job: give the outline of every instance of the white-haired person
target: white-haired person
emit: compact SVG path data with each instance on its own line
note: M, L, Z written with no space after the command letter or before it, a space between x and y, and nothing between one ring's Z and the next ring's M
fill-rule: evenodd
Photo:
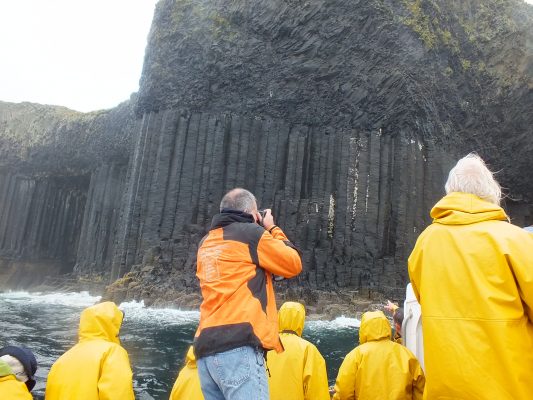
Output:
M24 347L12 346L6 346L0 349L0 399L5 400L32 400L33 398L30 392L34 387L36 382L34 376L37 369L37 361L32 351Z
M500 205L501 188L481 158L473 153L460 160L450 172L445 188L447 194L431 209L432 224L422 232L409 259L408 266L410 278L415 294L421 305L424 340L425 368L426 377L425 398L430 399L524 400L533 398L533 273L533 235L510 223L507 215Z

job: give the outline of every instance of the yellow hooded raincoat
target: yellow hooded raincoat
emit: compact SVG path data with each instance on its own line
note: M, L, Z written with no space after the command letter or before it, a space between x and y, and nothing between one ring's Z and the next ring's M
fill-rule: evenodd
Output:
M22 382L17 380L15 376L11 370L8 364L1 360L0 361L0 399L5 400L32 400L33 398L28 390L26 384Z
M380 311L363 313L359 335L360 345L350 352L345 358L339 370L335 386L334 400L399 400L422 399L425 381L423 372L417 359L407 348L391 340L391 326L384 314Z
M132 384L132 373L127 352L121 347L118 336L122 322L123 314L113 302L104 302L85 309L81 315L79 329L79 342L59 358L53 365L48 376L45 399L50 400L80 399L87 400L127 400L134 399Z
M533 239L531 234L507 222L507 217L502 208L467 193L450 193L438 202L430 212L434 222L420 236L409 259L409 273L415 294L421 304L424 339L427 399L527 400L533 398Z
M302 304L293 302L286 302L281 307L278 314L280 337L284 350L281 354L271 350L268 354L267 363L270 373L269 382L270 400L330 400L325 360L314 345L300 337L303 331L305 318L305 309Z
M186 364L179 373L171 392L170 396L170 400L205 400L201 390L200 381L196 364L196 360L194 354L193 348L191 345L186 356Z

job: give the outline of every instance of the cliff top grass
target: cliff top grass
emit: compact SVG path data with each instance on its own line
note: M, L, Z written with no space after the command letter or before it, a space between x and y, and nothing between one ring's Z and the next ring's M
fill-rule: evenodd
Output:
M0 167L16 166L22 170L26 167L42 173L54 171L63 174L82 173L108 157L123 158L129 151L130 141L134 131L131 126L135 121L130 103L124 103L113 109L84 113L71 110L66 107L43 105L26 102L20 103L0 102Z
M399 20L419 37L428 51L450 54L453 60L444 71L445 76L450 76L454 73L471 71L480 75L488 73L497 79L502 86L517 84L526 80L532 81L531 70L527 70L526 59L532 57L533 49L526 44L533 39L533 7L526 4L521 0L468 0L464 1L446 0L401 0L404 11L403 15L399 15ZM498 53L503 52L501 48L514 46L514 58L498 59ZM492 50L500 46L499 52Z

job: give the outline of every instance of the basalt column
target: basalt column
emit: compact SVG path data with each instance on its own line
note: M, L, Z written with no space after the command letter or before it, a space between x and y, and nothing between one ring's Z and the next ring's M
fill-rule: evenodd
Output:
M224 193L234 187L246 187L255 193L262 207L272 207L278 222L302 251L305 268L298 281L312 286L326 288L335 286L394 288L402 285L406 278L403 264L417 235L427 223L427 209L442 194L444 178L443 166L452 163L430 143L423 143L415 137L403 132L386 136L378 131L363 132L287 124L279 120L267 118L250 118L233 114L196 113L180 109L171 109L160 112L145 114L134 157L130 167L127 191L127 202L114 261L114 272L117 277L127 271L129 266L146 263L182 270L184 281L194 284L194 262L197 243L208 226Z
M92 173L87 198L83 220L80 230L80 237L77 249L75 272L80 276L89 275L102 275L109 276L112 262L118 223L121 213L121 203L126 179L127 165L111 163L100 166Z
M7 172L0 172L0 275L2 275L2 286L8 284L14 287L43 279L46 274L55 274L72 271L75 259L79 236L79 227L82 222L86 198L85 193L86 177L50 178L35 178Z

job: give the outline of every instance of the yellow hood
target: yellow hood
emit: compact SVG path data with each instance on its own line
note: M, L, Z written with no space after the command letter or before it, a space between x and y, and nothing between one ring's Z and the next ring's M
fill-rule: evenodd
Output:
M375 311L373 312L367 312L363 314L361 321L360 329L359 333L359 337L360 345L370 341L376 341L384 339L391 339L391 327L390 323L385 316L382 311Z
M299 336L301 336L304 328L305 316L305 309L303 305L299 303L295 302L285 302L281 307L278 314L279 326L279 332L287 331L291 331L295 332Z
M79 333L79 340L83 341L87 340L100 339L120 344L118 336L123 318L123 314L113 302L103 302L87 308L83 311L80 318Z
M196 365L196 359L194 353L193 346L190 346L188 351L186 355L186 366L190 368L197 368Z
M452 192L441 199L433 208L430 213L434 223L449 225L466 225L491 220L509 220L505 212L501 207L486 201L472 194L457 192Z

